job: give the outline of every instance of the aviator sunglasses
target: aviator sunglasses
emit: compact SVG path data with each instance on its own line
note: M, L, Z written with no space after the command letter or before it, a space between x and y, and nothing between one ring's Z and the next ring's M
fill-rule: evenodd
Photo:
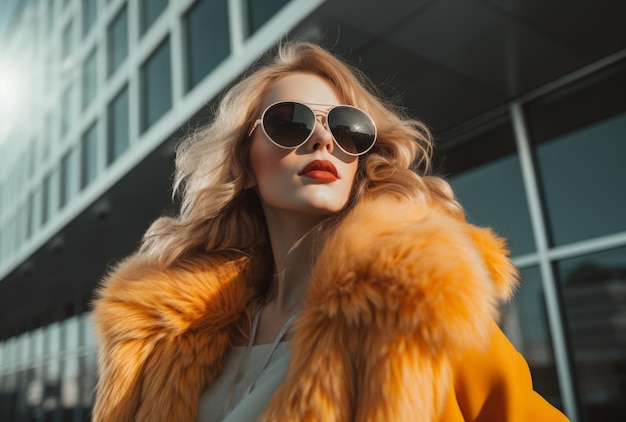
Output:
M263 113L260 119L256 120L248 135L251 135L256 128L260 124L265 134L276 146L287 149L294 149L306 143L311 136L317 123L317 114L325 117L323 124L330 132L337 146L345 153L352 156L362 155L372 148L376 139L376 128L372 118L363 111L355 107L347 105L336 105L325 111L315 111L308 105L323 106L331 106L326 104L291 102L278 102L267 107Z

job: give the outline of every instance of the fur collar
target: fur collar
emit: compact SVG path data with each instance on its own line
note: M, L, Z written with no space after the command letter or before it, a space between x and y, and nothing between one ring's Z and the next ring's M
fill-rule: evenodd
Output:
M516 284L516 271L507 259L504 243L489 230L475 227L452 217L439 208L385 197L362 202L347 216L325 243L312 274L305 307L294 325L293 352L286 379L266 410L263 420L314 420L337 421L362 420L432 420L440 409L450 386L453 363L465 349L484 345L491 320L497 316L498 302L509 297ZM256 298L255 277L264 265L240 254L232 252L190 257L167 269L147 258L137 255L120 264L104 282L93 311L101 346L99 357L99 392L94 411L94 420L170 420L193 421L197 416L198 395L217 378L234 337L246 329L249 312Z

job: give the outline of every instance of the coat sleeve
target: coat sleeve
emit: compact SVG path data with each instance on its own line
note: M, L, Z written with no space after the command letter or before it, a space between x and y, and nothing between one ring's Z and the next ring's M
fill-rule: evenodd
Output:
M479 422L496 421L517 422L534 421L557 422L569 420L534 390L528 364L522 356L513 346L494 322L487 347L482 349L473 349L464 354L455 367L454 382L454 397L447 400L442 421L459 420L454 415L462 416L462 420Z

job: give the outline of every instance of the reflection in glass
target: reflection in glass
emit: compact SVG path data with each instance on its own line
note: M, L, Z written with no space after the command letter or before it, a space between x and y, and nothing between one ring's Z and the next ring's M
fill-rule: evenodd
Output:
M582 411L582 422L623 420L623 416L626 412L626 248L609 251L561 261L556 264L556 269L563 291L563 300L566 317L566 325L574 362L574 372L577 379Z
M529 267L521 270L522 282L521 286L516 293L514 299L503 307L502 314L501 326L506 335L516 348L525 358L529 365L532 374L534 387L537 391L554 405L562 409L562 405L547 316L540 271L538 267Z
M107 164L114 162L129 146L128 97L128 90L126 85L110 103L108 107L107 120L108 125L107 148Z
M114 72L126 58L128 53L128 30L127 7L125 4L110 25L107 31L107 72L108 76L112 75Z
M248 0L249 30L249 35L253 34L285 5L290 1L288 0Z
M210 72L230 54L229 27L227 0L200 0L193 5L184 17L186 56L187 62L186 89L189 90L195 86Z
M144 64L141 69L141 128L142 132L146 130L171 108L172 102L172 88L169 38L167 38L155 51Z
M514 141L512 128L508 120L503 119L462 138L443 141L436 151L434 166L438 172L448 178L459 201L465 210L469 220L478 225L492 228L500 235L506 238L513 253L519 255L535 251L534 241L519 161Z

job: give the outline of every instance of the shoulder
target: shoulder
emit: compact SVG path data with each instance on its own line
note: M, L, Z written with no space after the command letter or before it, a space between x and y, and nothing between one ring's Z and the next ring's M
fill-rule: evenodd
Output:
M131 256L114 268L103 280L97 292L93 305L93 315L96 331L102 341L157 337L180 334L189 328L200 319L208 319L216 315L238 315L245 304L254 293L250 281L250 258L242 254L230 253L228 254L201 254L183 259L170 266L166 266L149 257L138 254ZM215 319L220 322L224 317Z
M381 197L358 204L329 238L320 255L314 271L308 303L329 316L338 315L350 321L389 321L391 331L404 330L414 336L416 331L429 340L436 349L471 345L486 339L490 321L497 316L499 303L511 295L517 284L517 272L509 260L505 242L488 229L476 227L447 213L440 208L417 202L402 202L392 197Z

